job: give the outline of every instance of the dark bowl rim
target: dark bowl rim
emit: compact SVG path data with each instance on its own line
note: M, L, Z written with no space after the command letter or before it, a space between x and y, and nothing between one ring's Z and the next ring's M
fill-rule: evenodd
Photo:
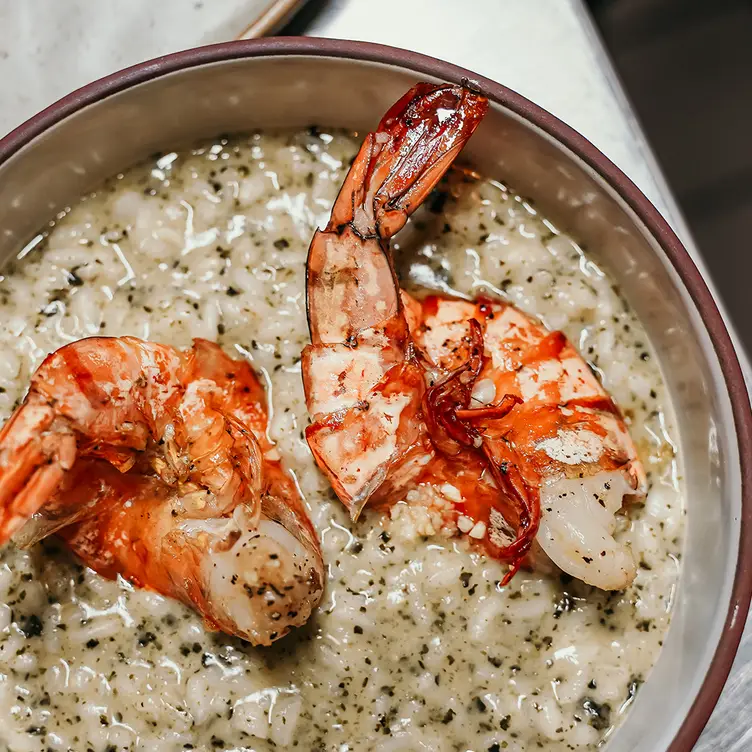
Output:
M120 91L176 71L242 58L278 56L322 56L387 64L455 83L469 78L493 101L534 125L563 145L599 175L634 212L662 248L696 306L713 344L723 372L733 412L741 467L742 493L739 552L730 601L723 631L700 690L669 748L669 752L690 752L714 709L729 673L741 638L752 595L752 451L752 423L749 396L741 367L721 314L705 281L681 242L667 222L633 182L586 138L547 111L505 86L453 64L426 55L384 45L365 42L306 37L273 37L228 42L181 51L137 64L86 85L62 98L25 122L0 140L0 166L26 145L63 119L83 108Z

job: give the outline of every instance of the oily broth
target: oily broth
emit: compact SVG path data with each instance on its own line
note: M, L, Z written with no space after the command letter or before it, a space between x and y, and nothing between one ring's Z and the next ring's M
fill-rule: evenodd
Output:
M321 539L330 578L323 603L308 625L266 650L205 630L196 614L166 598L101 578L81 566L53 539L24 552L10 545L0 550L0 741L13 750L269 750L284 747L308 750L565 750L596 746L619 723L654 662L665 634L678 577L684 512L669 400L643 328L605 275L576 244L540 216L533 205L502 184L452 174L418 213L394 249L404 284L428 284L467 295L494 291L569 336L603 380L626 414L653 486L647 500L622 519L620 535L630 540L641 567L628 591L606 594L554 573L520 573L506 589L498 586L504 569L453 539L429 535L409 512L385 519L370 512L353 525L315 467L302 435L307 419L300 374L300 351L309 339L305 317L304 262L312 231L323 224L358 143L349 133L312 131L256 133L152 158L110 181L59 217L5 270L0 285L0 307L6 325L0 334L0 418L5 419L22 398L31 374L47 353L82 336L129 334L184 347L196 336L216 340L236 357L248 357L266 380L272 412L270 432L300 486Z

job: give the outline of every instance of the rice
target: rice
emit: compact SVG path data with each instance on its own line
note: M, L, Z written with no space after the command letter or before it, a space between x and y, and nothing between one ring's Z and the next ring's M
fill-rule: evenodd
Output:
M302 434L308 421L301 383L300 352L306 341L304 263L312 230L324 222L358 143L348 133L313 130L293 133L256 133L154 158L115 178L56 218L4 273L0 283L0 304L5 325L0 333L0 418L5 419L21 400L30 376L46 354L70 341L93 334L132 335L184 347L196 336L216 340L233 356L249 358L267 383L272 411L271 432L288 467L295 473L321 539L330 579L324 601L308 625L267 649L206 630L194 612L160 596L103 579L83 567L53 539L24 552L9 545L0 551L0 741L15 752L46 750L267 750L271 749L413 751L568 749L594 747L618 725L656 658L669 622L680 565L684 510L669 399L643 328L602 270L572 241L540 216L533 205L500 183L450 178L411 222L394 249L403 280L471 294L495 292L569 335L624 410L652 483L650 495L621 521L620 537L630 542L640 567L635 583L625 592L603 593L553 572L520 573L506 589L498 586L504 571L443 530L441 518L414 496L385 517L368 512L354 525L315 467Z

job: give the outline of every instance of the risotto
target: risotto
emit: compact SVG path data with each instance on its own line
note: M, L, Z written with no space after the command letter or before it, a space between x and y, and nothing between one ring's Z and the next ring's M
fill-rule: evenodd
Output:
M618 538L629 542L640 568L629 589L605 594L557 572L520 572L507 588L499 586L505 570L457 539L430 535L411 517L367 513L353 524L314 465L303 435L308 420L301 381L300 352L309 339L305 313L305 257L313 229L324 222L358 144L350 134L312 129L293 133L257 133L155 157L108 182L43 228L0 277L0 419L6 419L22 398L31 374L46 354L68 342L91 335L132 335L185 348L195 336L217 341L234 357L246 357L263 376L268 389L272 437L299 485L321 539L329 579L324 601L308 624L269 648L256 648L223 634L207 632L196 614L171 600L96 576L51 539L25 552L9 545L0 550L0 746L13 751L268 750L283 748L339 752L567 750L597 746L619 724L655 661L668 625L680 567L684 510L669 399L643 328L609 279L578 245L542 217L531 203L498 182L450 178L432 195L394 245L403 283L473 294L496 293L569 336L623 409L652 485L646 500L620 517Z

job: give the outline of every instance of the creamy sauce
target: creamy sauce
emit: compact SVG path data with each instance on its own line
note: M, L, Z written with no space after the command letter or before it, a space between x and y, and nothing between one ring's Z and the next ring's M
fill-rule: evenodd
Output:
M323 604L308 625L266 650L205 630L196 614L170 600L98 577L78 564L54 538L26 552L9 545L0 550L0 748L21 751L221 750L460 751L561 750L595 747L619 724L655 660L667 628L679 571L684 512L668 397L644 331L605 275L576 244L540 216L532 205L501 184L453 177L434 194L400 238L395 253L404 281L469 293L494 292L567 333L626 413L652 485L648 499L621 518L619 538L630 541L640 570L628 591L605 594L555 572L520 573L506 589L498 586L504 569L437 531L417 514L394 513L391 520L369 512L354 526L315 467L302 435L307 419L300 374L300 352L306 341L304 262L312 231L324 221L358 143L349 134L313 131L293 134L256 134L155 158L124 173L58 217L6 268L0 282L0 418L5 419L22 398L31 374L48 352L83 336L128 334L185 347L195 335L218 341L234 356L249 358L268 383L272 410L271 434L300 485L321 538L330 579Z

